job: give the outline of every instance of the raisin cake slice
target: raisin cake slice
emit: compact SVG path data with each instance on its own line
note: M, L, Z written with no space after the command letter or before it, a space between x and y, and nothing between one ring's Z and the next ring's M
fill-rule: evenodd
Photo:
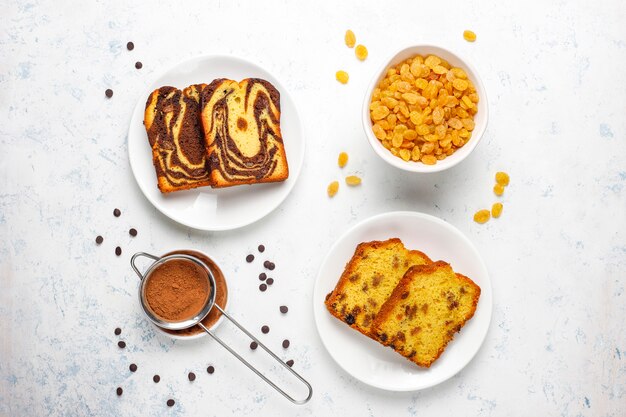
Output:
M144 116L144 123L153 154L153 162L156 172L159 190L163 193L211 185L210 175L206 158L204 140L200 119L200 93L206 84L190 85L182 91L176 88L167 86L155 90L149 97L147 101Z
M388 300L382 307L372 326L372 334L383 344L391 347L397 352L422 367L428 367L441 356L446 346L474 314L481 292L480 287L467 277L454 272L448 263L440 261L431 264L411 267L400 281Z
M206 153L211 171L211 179L213 187L226 187L236 185L283 181L288 178L289 172L286 154L280 127L280 94L272 84L262 79L251 78L238 82L226 79L216 79L204 89L202 96L202 108L201 117L206 143Z
M348 263L335 288L326 298L325 304L330 313L353 328L370 337L370 327L376 318L380 308L385 303L404 274L411 266L426 264L432 262L423 252L407 250L399 238L393 238L385 241L375 241L360 243L357 247L353 256Z

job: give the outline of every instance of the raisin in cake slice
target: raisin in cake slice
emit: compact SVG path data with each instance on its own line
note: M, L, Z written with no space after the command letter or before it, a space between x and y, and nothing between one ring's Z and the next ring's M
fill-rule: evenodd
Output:
M144 116L144 123L153 154L153 162L156 172L160 191L164 193L210 185L210 178L205 151L204 139L200 121L200 93L205 85L191 85L182 91L173 87L162 87L154 91L147 100Z
M406 358L423 367L430 367L432 363L440 357L446 346L454 336L474 314L481 292L480 287L470 279L454 272L450 265L442 261L438 261L429 265L411 267L400 281L388 300L382 307L372 327L372 332L381 343L391 347Z
M202 95L202 111L201 116L206 142L206 152L211 170L211 179L213 187L226 187L235 185L285 181L289 174L287 160L280 127L280 94L273 85L262 79L251 78L238 82L226 79L217 79L205 88Z
M328 310L331 314L365 335L370 336L370 328L382 306L387 300L402 277L411 266L431 263L430 259L423 253L406 249L400 239L393 238L385 241L374 241L362 243L358 245L352 258L348 263L334 290L327 295L325 303Z

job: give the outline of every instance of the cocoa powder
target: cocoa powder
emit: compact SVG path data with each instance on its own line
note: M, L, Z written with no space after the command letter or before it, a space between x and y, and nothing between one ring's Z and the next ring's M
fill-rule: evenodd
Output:
M205 305L210 293L210 285L207 279L207 273L202 267L191 261L180 259L172 259L158 266L151 272L145 287L145 296L150 309L160 318L167 321L180 321L192 318L200 312Z

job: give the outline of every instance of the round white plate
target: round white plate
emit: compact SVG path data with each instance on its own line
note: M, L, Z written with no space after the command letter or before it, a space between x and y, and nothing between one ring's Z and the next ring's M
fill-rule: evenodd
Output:
M450 378L462 369L477 353L487 333L492 313L492 291L487 269L476 248L460 231L448 223L436 217L416 212L391 212L372 217L354 226L340 237L330 250L321 267L314 287L314 315L318 331L324 345L337 364L355 378L371 386L392 391L413 391L433 386ZM430 368L421 368L390 349L363 335L332 316L326 309L324 302L326 295L332 291L359 243L374 240L384 240L399 237L407 248L422 251L434 261L443 260L451 264L455 271L471 278L481 289L481 294L475 315L450 342L441 356Z
M230 56L203 56L181 62L160 75L142 94L134 110L128 134L128 148L131 167L137 183L148 200L162 213L181 224L198 229L212 231L233 229L245 226L262 218L271 212L285 199L292 189L299 175L304 156L304 137L301 124L294 102L280 82L266 70L248 61ZM229 78L237 81L253 77L269 80L281 93L281 129L289 166L289 177L285 182L248 185L243 185L220 189L205 187L165 194L159 191L149 143L143 123L145 104L150 93L161 86L172 86L182 89L194 83L209 83L217 78Z

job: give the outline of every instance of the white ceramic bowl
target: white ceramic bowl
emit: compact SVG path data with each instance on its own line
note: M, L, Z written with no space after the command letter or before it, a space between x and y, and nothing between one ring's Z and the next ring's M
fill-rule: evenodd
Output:
M479 143L487 126L488 118L488 104L487 95L482 82L475 68L466 60L447 49L437 46L424 44L407 47L397 52L391 56L375 75L365 95L362 110L362 120L365 133L370 144L378 156L391 165L404 170L413 172L426 173L438 172L453 167L467 157ZM420 162L405 161L396 156L383 146L373 133L369 107L374 89L384 77L389 68L417 54L424 56L432 54L441 57L452 65L461 68L465 71L475 87L479 96L478 111L474 118L475 126L470 139L465 145L443 160L437 161L436 165L427 165Z

